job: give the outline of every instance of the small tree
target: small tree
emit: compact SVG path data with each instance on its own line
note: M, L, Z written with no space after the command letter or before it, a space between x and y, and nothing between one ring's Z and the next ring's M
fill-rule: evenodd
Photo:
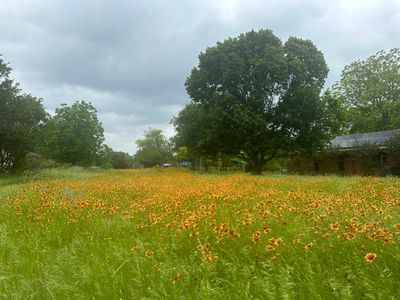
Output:
M162 166L166 163L171 160L173 155L172 150L172 145L170 141L162 134L162 130L158 129L154 129L150 128L145 133L143 138L136 141L138 149L134 156L136 161L142 164L146 167L150 167L158 165Z
M58 161L85 166L95 163L102 148L102 144L104 140L102 125L97 118L97 111L93 105L84 101L76 102L70 106L63 104L61 108L57 108L55 116L48 122L47 129L47 142L45 150L48 156Z
M113 168L116 169L127 169L132 167L133 160L131 156L128 153L122 152L113 151L111 154L111 158L110 162Z

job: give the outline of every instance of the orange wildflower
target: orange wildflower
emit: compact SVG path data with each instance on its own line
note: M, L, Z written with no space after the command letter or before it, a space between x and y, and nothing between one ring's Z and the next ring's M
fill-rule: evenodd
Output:
M334 224L330 224L330 228L333 230L339 230L339 224L337 223L332 223Z
M309 249L313 247L314 245L314 243L312 242L309 243L304 246L305 249Z
M349 232L346 237L347 240L351 240L351 239L355 238L356 234L355 236L355 233L351 232Z
M354 217L350 219L350 222L354 223L355 222L359 219L356 217Z
M191 237L195 237L199 235L199 232L197 231L192 231L189 236Z
M219 258L217 257L219 256L213 255L210 253L209 252L206 256L206 259L211 262L212 261Z
M389 220L393 218L391 215L386 215L384 218L384 220Z
M255 232L252 236L252 241L255 242L259 242L260 240L261 235L259 231Z
M378 254L372 253L367 253L364 257L367 262L370 263L376 259L377 255Z
M270 229L268 225L264 225L263 230L263 232L267 234L267 233L271 231L271 227Z
M152 250L148 250L145 252L145 256L148 258L149 258L153 257L153 253L154 254Z
M240 234L237 232L232 230L231 229L230 234L232 238L236 238L240 237Z

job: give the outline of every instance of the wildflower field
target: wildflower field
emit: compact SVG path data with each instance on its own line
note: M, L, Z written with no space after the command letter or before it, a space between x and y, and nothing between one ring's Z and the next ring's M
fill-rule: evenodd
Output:
M131 170L100 172L89 177L54 178L39 178L2 193L8 185L0 185L0 299L289 299L400 299L400 180L396 178L265 176L251 176L247 174L214 175L198 174L183 170Z

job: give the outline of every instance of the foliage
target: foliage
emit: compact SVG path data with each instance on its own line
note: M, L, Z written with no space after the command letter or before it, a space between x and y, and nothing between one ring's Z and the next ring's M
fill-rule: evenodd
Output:
M357 60L345 67L340 80L333 88L336 97L341 97L346 103L348 107L348 119L351 133L377 131L393 129L400 127L400 49L393 49L388 52L380 51L374 55L365 60Z
M348 122L347 124L348 117L345 103L342 97L336 97L331 89L327 89L321 97L322 104L324 108L324 113L322 117L324 119L323 124L325 124L325 131L328 136L332 138L338 135L344 134L348 133ZM329 145L326 146L329 147Z
M28 153L26 156L24 164L24 170L25 172L30 171L37 171L42 169L53 168L58 167L60 164L51 159L47 159L44 157L36 153Z
M398 134L395 134L388 139L384 145L389 151L393 153L398 153L396 154L400 155L400 132L396 133Z
M74 165L78 165L87 166L95 163L102 148L102 144L104 140L102 124L98 121L96 108L91 104L84 101L78 101L70 106L63 104L61 108L57 108L54 117L51 118L47 126L47 142L45 152L52 159L62 162L70 163Z
M104 168L124 169L131 168L133 164L133 159L128 153L115 151L110 147L107 145L103 144L99 152L97 162L96 164L101 167Z
M189 154L189 148L184 146L183 147L179 147L177 153L176 152L175 158L178 162L189 161L191 160L191 158Z
M138 149L133 158L138 162L142 164L146 167L150 167L158 165L161 166L171 160L173 156L172 149L173 147L171 142L162 134L162 130L158 129L153 129L151 128L144 132L144 136L142 139L138 139L136 142Z
M325 116L327 102L321 101L320 92L324 84L328 71L322 52L317 49L311 41L290 37L284 45L270 30L261 30L257 32L252 31L235 38L231 38L208 49L199 55L199 65L193 69L186 82L186 89L192 100L173 121L177 135L178 145L187 146L195 152L207 156L215 156L219 155L236 156L247 162L254 174L260 174L265 163L274 158L301 151L310 153L321 148L330 137L330 124Z
M40 139L40 132L42 123L46 120L47 115L42 105L41 100L27 94L22 94L18 87L18 84L9 78L11 69L0 57L0 173L12 169L17 169L23 166L24 158L29 151L35 151Z
M66 169L70 178L63 177L60 169L48 170L54 179L38 180L21 186L19 191L6 190L7 200L0 201L0 297L6 299L84 299L88 298L111 299L357 299L396 299L399 291L400 265L400 224L399 205L400 183L398 178L362 178L275 176L248 176L244 174L225 176L210 175L206 176L175 170L145 170L109 171L92 173L74 168L73 172ZM0 177L0 196L3 187Z
M213 121L212 112L204 111L202 107L194 103L186 105L179 113L178 116L173 118L172 122L175 128L176 134L174 138L175 148L183 150L184 149L186 156L191 163L194 170L202 157L206 159L215 158L218 152L217 145L219 144L213 144L210 138L213 135L210 127L208 125ZM218 130L216 127L214 130Z
M133 159L128 153L122 152L113 151L111 154L110 162L113 168L116 169L127 169L132 167Z
M105 144L102 144L100 148L99 152L97 156L96 165L99 166L103 168L112 168L111 160L112 154L114 151L112 148Z

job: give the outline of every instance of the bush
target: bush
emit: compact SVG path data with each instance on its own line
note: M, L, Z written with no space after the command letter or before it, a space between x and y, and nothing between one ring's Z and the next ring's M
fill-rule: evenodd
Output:
M50 168L54 168L60 166L60 164L53 160L44 158L44 157L38 154L30 152L26 155L24 163L22 167L23 170L38 170Z

